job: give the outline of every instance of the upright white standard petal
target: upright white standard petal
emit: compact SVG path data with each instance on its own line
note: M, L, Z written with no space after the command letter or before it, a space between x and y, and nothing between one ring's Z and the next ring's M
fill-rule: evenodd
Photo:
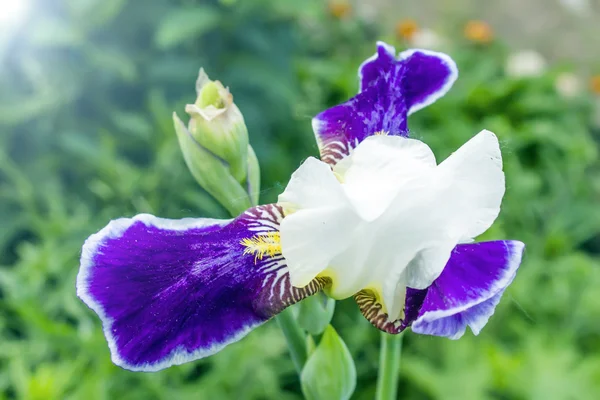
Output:
M328 165L312 157L305 161L293 175L286 189L279 197L279 202L286 211L286 215L281 224L281 232L285 232L281 237L281 246L286 249L286 261L294 267L290 275L291 284L300 288L311 282L319 273L323 271L334 256L345 249L349 241L348 237L359 221L349 206L348 201L338 181Z
M334 171L343 177L343 188L349 200L354 206L356 211L365 221L372 221L379 217L386 211L402 189L415 184L418 179L431 172L436 166L435 156L427 145L415 139L401 138L386 135L368 138L356 148L351 157L348 157L334 167Z
M500 212L500 206L505 190L505 180L502 168L502 160L498 140L494 133L483 130L460 148L438 166L442 173L452 183L452 187L448 194L453 196L452 201L462 202L455 210L461 213L454 228L457 234L462 233L461 241L471 239L480 235L490 228Z
M328 165L315 159L309 159L296 172L279 201L290 211L281 224L282 253L288 264L292 284L299 286L305 285L317 276L328 276L333 284L327 289L333 298L346 298L365 288L374 290L392 320L401 316L407 287L422 289L427 287L440 275L450 256L452 249L459 243L473 238L488 229L498 215L504 190L504 178L498 141L492 132L482 131L438 166L429 147L417 140L394 136L372 136L363 141L350 156L340 162L332 171Z

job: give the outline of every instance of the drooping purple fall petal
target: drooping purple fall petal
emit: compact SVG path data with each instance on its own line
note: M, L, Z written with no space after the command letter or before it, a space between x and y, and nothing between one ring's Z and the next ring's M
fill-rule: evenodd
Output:
M382 331L392 334L400 333L412 324L412 330L416 333L448 337L456 340L463 335L468 325L477 336L493 313L505 290L512 281L520 264L524 247L523 243L516 241L493 241L458 245L454 250L450 259L441 275L429 288L421 290L407 288L403 319L390 321L372 291L364 290L354 296L362 313L371 324Z
M77 284L77 295L100 316L114 363L126 369L141 371L154 371L214 354L225 346L236 341L286 307L319 290L323 284L318 279L301 289L291 287L286 266L281 254L261 254L248 252L241 241L262 235L277 234L283 211L276 204L252 208L234 220L194 219L172 220L158 218L147 214L116 220L87 240L83 248Z
M525 244L518 241L492 241L457 245L447 265L440 276L428 289L417 319L413 322L412 329L416 333L440 336L457 339L463 335L468 325L476 336L488 321L506 288L512 281L520 264Z
M350 153L352 149L366 137L379 133L408 136L407 116L416 111L434 102L448 91L458 76L457 67L450 57L444 54L425 50L408 50L395 57L395 48L379 41L376 54L364 62L359 69L360 93L345 103L326 110L316 116L312 124L316 139L319 146L322 160L332 165Z

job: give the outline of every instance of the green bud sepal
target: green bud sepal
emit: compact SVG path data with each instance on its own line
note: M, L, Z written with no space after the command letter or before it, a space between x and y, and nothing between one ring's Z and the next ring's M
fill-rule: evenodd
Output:
M248 142L248 132L241 112L233 102L233 95L218 81L211 81L201 68L196 84L197 98L195 104L188 104L185 110L191 116L187 127L174 112L173 117L176 133L187 165L197 182L233 215L237 215L254 205L258 204L258 198L260 191L260 169L256 155Z
M302 390L306 399L311 400L345 400L350 399L356 386L356 370L354 362L348 348L332 326L330 324L325 330L323 335L316 349L312 350L301 374L301 382Z

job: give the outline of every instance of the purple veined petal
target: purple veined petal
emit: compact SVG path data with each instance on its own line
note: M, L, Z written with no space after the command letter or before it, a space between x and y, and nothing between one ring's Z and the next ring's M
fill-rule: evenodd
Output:
M493 313L503 293L513 280L520 265L525 244L518 241L492 241L479 243L461 244L457 246L441 275L428 289L417 319L413 322L412 329L416 333L440 336L457 339L463 335L468 325L476 336L485 325Z
M398 58L404 66L404 79L402 80L403 92L408 110L409 115L433 103L447 93L458 77L458 70L454 61L447 54L421 49L411 49L400 53Z
M395 78L389 84L382 81L376 85L370 86L348 101L340 105L327 109L313 118L312 125L320 152L321 160L333 166L339 161L346 156L361 142L367 137L376 134L382 134L408 136L408 131L406 120L408 111L401 93L400 86L395 82L401 77L394 74Z
M356 145L369 136L377 134L408 136L407 116L412 113L434 102L448 91L458 77L458 71L456 65L450 57L444 54L431 51L414 49L403 52L396 59L394 47L378 41L376 54L366 60L359 68L360 91L358 95L344 103L325 110L313 118L312 125L323 162L333 165L349 154Z
M277 249L265 247L261 254L242 244L242 240L254 240L258 237L269 239L278 235L279 222L283 216L282 209L275 204L251 208L234 220L195 219L171 220L159 218L146 214L116 220L86 241L83 248L77 284L77 294L101 319L114 363L124 368L137 371L154 371L214 354L227 345L236 341L286 307L319 290L324 282L316 280L300 290L290 285L287 267Z
M390 73L391 70L393 69L397 62L396 57L396 51L394 47L381 41L377 41L377 50L375 54L366 60L360 65L358 74L359 78L360 92L364 91L370 86L375 85L379 79Z
M393 321L389 321L388 314L383 311L381 303L379 303L374 293L370 290L363 290L357 293L354 297L363 316L375 327L385 332L392 334L397 334L409 327L418 316L419 311L427 294L427 290L420 290L407 288L406 297L406 301L404 307L404 318Z

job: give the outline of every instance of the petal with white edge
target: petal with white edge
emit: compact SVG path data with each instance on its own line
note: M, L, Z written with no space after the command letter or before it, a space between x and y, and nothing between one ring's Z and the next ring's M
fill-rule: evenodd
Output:
M403 83L403 92L408 109L408 115L413 113L433 103L447 93L458 77L458 70L454 61L446 54L429 50L419 49L409 49L399 54L399 59L403 64L405 69Z
M274 204L250 209L234 220L194 219L172 220L159 218L146 214L116 220L86 241L82 251L80 270L77 279L77 294L101 319L114 363L126 369L137 371L154 371L212 355L227 345L236 341L286 307L319 290L325 282L321 280L315 280L302 289L291 287L285 262L277 250L277 231L282 215L282 209Z
M479 333L493 313L503 293L513 280L520 265L525 244L518 241L493 241L457 245L447 265L440 276L428 289L417 318L412 325L412 330L416 333L448 337L452 339L458 339L464 334L466 327L470 326L475 335Z
M329 164L334 165L345 157L361 142L367 137L380 133L391 135L408 136L407 116L412 113L434 102L445 94L451 87L458 77L458 71L455 63L448 55L427 50L413 49L402 52L396 59L394 47L378 41L376 54L363 62L359 69L360 93L348 101L324 111L313 118L313 128L320 151L321 159Z
M361 92L365 90L370 86L377 84L380 79L385 79L385 76L389 74L397 63L396 56L396 51L394 47L382 41L377 41L377 50L375 54L367 59L360 65L358 73L360 88Z

